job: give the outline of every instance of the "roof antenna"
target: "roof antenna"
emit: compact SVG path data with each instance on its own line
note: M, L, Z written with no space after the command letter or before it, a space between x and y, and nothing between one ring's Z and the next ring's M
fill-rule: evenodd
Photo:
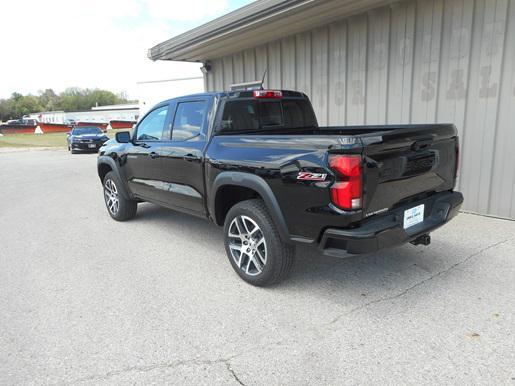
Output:
M260 90L264 90L263 83L265 83L266 74L268 73L268 68L266 68L260 81L258 80L253 80L252 82L238 83L229 85L229 90L234 91L243 91Z
M231 84L229 87L230 91L241 91L260 90L264 90L264 86L263 86L268 70L269 69L265 69L263 76L261 81L257 80L249 82L235 84Z
M262 79L261 84L261 90L265 89L264 88L264 83L268 70L268 68L265 68Z

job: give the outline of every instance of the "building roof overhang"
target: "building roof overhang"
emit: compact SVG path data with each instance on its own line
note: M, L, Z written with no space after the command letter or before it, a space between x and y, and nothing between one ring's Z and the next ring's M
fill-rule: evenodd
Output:
M151 60L167 60L197 62L202 62L247 49L297 33L315 28L364 11L390 3L398 2L394 0L259 0L200 26L163 42L149 49L148 56Z

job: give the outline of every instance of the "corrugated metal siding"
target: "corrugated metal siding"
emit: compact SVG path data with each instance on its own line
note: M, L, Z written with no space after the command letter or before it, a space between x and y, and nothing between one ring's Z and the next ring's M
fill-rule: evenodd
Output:
M419 0L402 2L358 15L324 27L280 39L259 47L212 60L213 70L207 75L206 84L208 90L223 90L233 83L260 79L268 67L266 87L301 90L311 97L320 125L452 122L458 127L462 143L462 156L459 188L466 197L465 210L515 219L515 74L515 0Z

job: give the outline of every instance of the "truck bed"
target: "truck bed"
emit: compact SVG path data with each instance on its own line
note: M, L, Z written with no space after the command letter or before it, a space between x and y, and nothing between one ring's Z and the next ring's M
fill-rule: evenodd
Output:
M310 241L318 240L324 227L352 227L365 218L378 215L412 200L453 189L455 183L458 139L455 126L451 124L321 127L281 130L251 133L244 135L214 135L206 155L206 185L212 184L218 173L229 170L247 172L261 176L275 193L291 234ZM330 187L337 177L329 166L328 159L331 154L360 154L363 158L363 207L356 211L343 211L331 205ZM299 181L296 176L303 171L328 175L324 181Z

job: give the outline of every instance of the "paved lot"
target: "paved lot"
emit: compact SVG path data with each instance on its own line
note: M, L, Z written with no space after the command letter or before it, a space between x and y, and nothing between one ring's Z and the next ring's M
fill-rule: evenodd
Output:
M64 151L0 152L0 384L186 383L191 384L271 384L448 383L515 384L515 222L462 214L448 226L434 233L431 247L406 246L377 254L341 260L320 256L309 250L298 251L298 258L289 281L270 289L256 289L239 280L226 259L220 230L208 222L147 204L140 205L137 219L126 223L112 222L105 210L95 168L96 155L70 155Z

